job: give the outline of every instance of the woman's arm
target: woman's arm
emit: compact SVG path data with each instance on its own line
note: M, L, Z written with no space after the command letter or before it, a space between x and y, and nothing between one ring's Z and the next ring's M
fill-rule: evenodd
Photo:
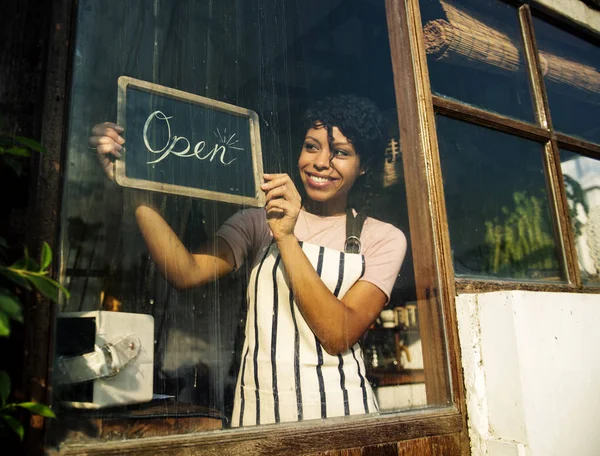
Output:
M384 292L374 285L365 281L359 281L352 286L341 300L335 297L324 284L305 255L295 236L292 235L276 240L282 260L298 305L305 319L327 352L333 355L343 352L355 344L379 315L387 301L387 297Z
M215 280L231 272L235 264L231 248L224 240L218 237L213 238L212 242L205 243L201 248L199 253L191 254L168 224L156 210L146 205L139 205L134 212L140 229L151 255L159 270L170 284L179 290L202 285Z
M235 264L231 248L223 239L216 237L210 242L203 245L199 253L191 254L159 213L147 203L134 202L136 220L153 259L161 273L175 288L182 289L202 285L214 280L232 271ZM104 122L93 127L89 145L94 148L101 166L110 179L114 181L114 171L113 160L121 157L120 152L125 141L121 135L123 128L111 122Z
M377 317L387 302L387 295L376 286L366 281L360 281L353 285L340 301L325 285L304 253L294 234L294 228L301 206L301 199L291 179L285 175L265 175L266 182L262 187L267 194L267 214L268 222L280 252L282 260L299 308L308 324L327 352L333 355L343 352L354 345Z

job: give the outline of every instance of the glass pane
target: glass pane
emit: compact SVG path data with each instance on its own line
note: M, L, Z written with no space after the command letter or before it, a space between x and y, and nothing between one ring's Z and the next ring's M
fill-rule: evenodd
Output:
M600 128L597 120L600 116L600 47L579 37L567 32L556 26L534 17L534 27L549 104L551 116L554 128L563 133L574 135L593 142L600 143Z
M420 0L421 11L432 93L450 98L487 110L529 122L534 122L533 107L519 24L517 9L503 2L495 0Z
M376 398L381 411L394 411L427 406L416 289L410 250L398 274L408 222L384 0L279 1L269 0L202 2L81 0L78 5L62 224L62 280L72 294L58 317L55 392L62 411L53 433L55 443L93 438L114 440L326 417L376 413ZM186 92L176 96L183 103L195 94L254 111L258 117L263 168L269 173L289 173L305 205L293 230L313 268L338 280L345 237L346 190L350 205L369 215L360 236L365 260L364 281L370 291L362 309L379 302L355 333L350 348L342 347L339 357L326 353L317 330L313 334L285 280L277 281L277 306L273 291L252 294L267 272L286 277L285 258L258 272L264 261L277 261L270 242L272 234L264 210L210 200L121 187L108 180L88 142L93 125L116 120L119 101L135 112L145 113L146 123L125 123L123 154L167 148L163 161L176 163L162 181L158 166L137 175L171 184L176 173L194 177L193 166L225 166L239 144L230 129L199 137L204 125L187 125L183 107L177 113L157 111L166 93L117 99L117 80L122 75ZM143 347L131 365L105 381L81 379L88 371L80 363L77 378L69 374L70 358L93 352L100 366L105 366L109 351L124 339L120 356ZM331 129L337 150L322 163L313 162L309 151L321 150L304 137L316 121L331 122L350 142L339 141L336 129ZM346 94L368 98L380 107L382 124L368 106L351 102L328 113L320 109L306 124L301 115L322 98ZM92 147L116 152L117 128L105 125L92 137ZM235 266L240 269L202 286L194 286L204 269L195 267L208 257L218 276ZM151 247L166 236L169 242L179 237L188 251L208 255L191 262L182 247ZM196 160L208 150L219 139L228 159ZM317 127L311 131L324 151L331 147L329 135ZM220 175L242 189L246 169ZM343 268L358 267L352 274L361 273L360 257L347 255ZM353 284L344 279L339 290L327 290L329 302ZM347 179L329 175L344 158ZM213 174L197 173L197 185L211 185ZM322 257L309 250L312 243L328 248ZM182 268L165 265L174 258L187 260ZM220 230L226 220L239 236ZM191 117L199 108L191 103L185 106ZM328 316L325 329L339 328ZM328 261L319 270L319 257ZM126 339L133 333L140 341Z
M543 145L479 126L438 115L436 120L447 210L455 272L457 276L479 278L558 281L562 280L551 219L542 159Z
M560 150L562 172L564 177L566 192L579 261L579 265L583 282L592 285L600 285L600 160L588 157L570 151Z

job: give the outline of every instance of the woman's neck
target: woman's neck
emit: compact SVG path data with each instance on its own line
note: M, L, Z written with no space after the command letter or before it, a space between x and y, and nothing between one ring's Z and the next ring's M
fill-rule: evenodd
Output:
M346 210L346 201L335 201L319 202L312 200L308 199L304 202L303 206L306 211L313 214L321 216L337 216L344 215Z

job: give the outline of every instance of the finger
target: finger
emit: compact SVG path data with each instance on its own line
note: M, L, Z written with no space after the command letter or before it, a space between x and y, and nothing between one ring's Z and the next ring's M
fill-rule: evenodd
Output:
M290 193L288 189L285 185L283 185L270 190L266 192L266 201L277 198L288 198L290 197Z
M119 151L122 149L122 145L121 145L116 142L111 138L107 136L94 136L89 138L89 146L93 148L97 147L99 145L110 145Z
M295 186L289 175L285 174L280 174L276 175L270 174L265 174L265 180L269 180L261 185L261 187L265 192L276 187L283 185L288 184L295 189Z
M272 210L276 210L284 212L286 216L292 217L296 217L299 212L299 208L295 205L284 199L278 198L279 199L274 199L268 202L265 207L266 211L268 212Z
M269 182L280 179L290 179L289 175L287 173L269 174L267 173L262 175L265 181Z
M113 139L116 143L123 144L126 140L118 134L123 131L123 128L117 125L110 123L106 122L106 123L96 125L92 129L91 137L98 137L107 136Z
M120 152L115 148L115 144L111 144L101 144L96 147L96 151L99 156L101 156L105 157L109 155L111 155L115 157L116 158L121 158L122 156Z

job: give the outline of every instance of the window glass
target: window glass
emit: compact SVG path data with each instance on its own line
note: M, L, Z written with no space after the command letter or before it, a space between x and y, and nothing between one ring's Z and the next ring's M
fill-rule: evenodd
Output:
M525 280L539 280L555 282L563 280L558 260L557 247L553 232L542 159L543 145L496 131L443 116L437 114L436 121L452 251L456 276L462 277Z
M517 10L512 6L498 0L420 0L423 30L432 90L434 94L450 98L487 110L529 122L534 122L534 116Z
M588 157L565 150L560 150L561 163L572 226L575 238L579 261L579 265L583 282L592 285L600 285L600 160Z
M548 97L551 116L554 128L563 133L578 136L589 141L600 143L600 129L597 120L600 115L600 51L599 47L554 25L534 17L534 29L540 56L540 62Z
M202 2L193 1L83 0L78 3L61 231L62 281L72 294L57 318L54 390L61 415L51 432L54 443L102 439L120 439L169 434L377 412L399 410L426 406L425 381L414 276L409 248L401 270L397 271L409 234L398 127L384 2L376 0L278 2L274 0ZM242 140L240 131L216 127L223 110L213 103L205 122L184 124L200 111L191 96L200 96L253 111L259 120L262 166L269 173L289 173L284 197L298 202L292 188L297 188L307 209L321 208L324 213L301 213L294 228L305 226L301 248L321 277L331 276L334 283L328 295L345 293L360 276L366 291L360 299L361 308L373 309L353 338L358 343L329 356L315 330L306 323L284 277L287 256L272 252L271 233L264 211L239 203L227 203L117 185L105 175L114 169L97 151L124 155L126 164L137 154L146 154L147 171L135 174L163 185L185 172L187 185L208 188L230 178L232 192L252 193L254 175L244 167L223 168L239 154L258 149L256 138ZM338 129L355 139L344 142L334 128L323 137L323 128L312 132L319 138L305 138L308 128L301 115L319 100L347 94L369 98L381 111L383 122L374 128L374 115L361 116L355 101L331 115L319 110L320 122L340 122L340 113L357 115ZM369 216L360 236L365 262L356 255L339 256L346 237L345 215L330 213L341 208L348 189L350 205ZM164 87L162 92L137 93L118 96L118 79L123 76ZM220 271L236 270L202 286L190 286L201 276L197 264ZM177 237L191 253L204 252L206 257L181 256ZM189 173L197 165L214 166L215 174ZM146 116L136 125L127 110L135 108ZM317 150L332 148L323 163L316 162ZM124 111L125 131L104 122L115 122ZM213 239L220 227L234 215L227 231L220 231L217 244ZM122 148L115 146L114 132L126 140ZM185 259L173 269L167 265L171 258ZM167 241L154 251L156 236ZM310 243L332 249L311 251ZM263 291L266 270L271 291ZM207 265L201 262L215 255L220 259ZM334 177L332 163L341 163ZM174 231L168 233L163 218Z

